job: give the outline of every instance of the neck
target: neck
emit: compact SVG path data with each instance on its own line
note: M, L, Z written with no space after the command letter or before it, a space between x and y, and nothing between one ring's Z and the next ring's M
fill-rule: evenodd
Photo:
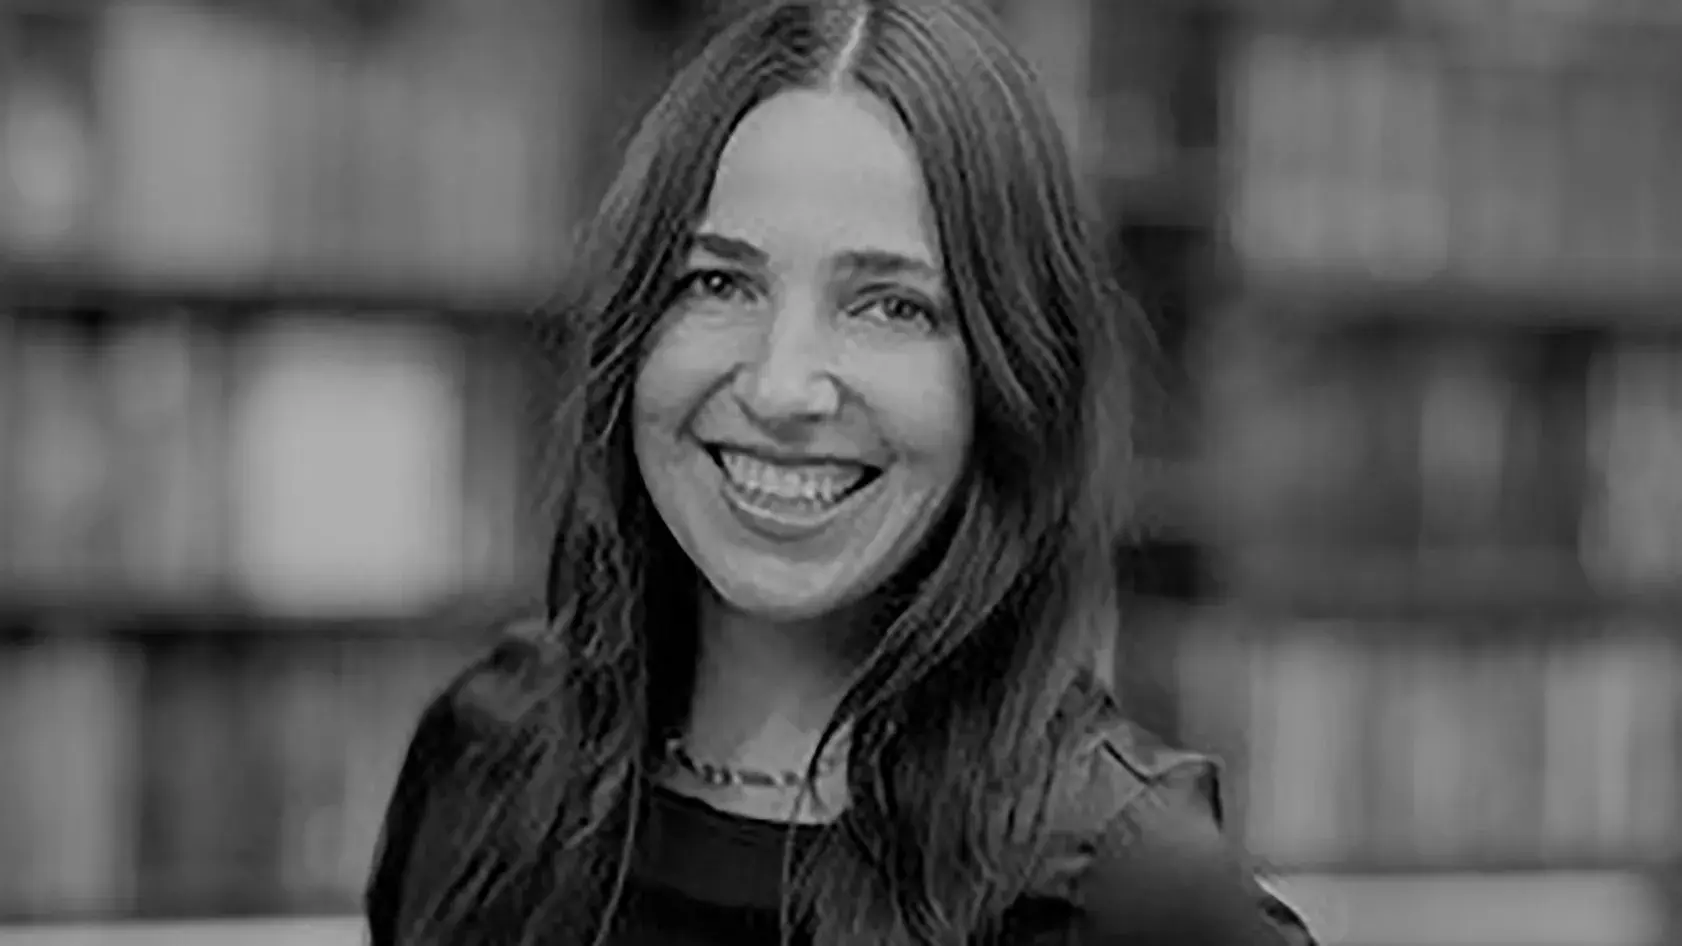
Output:
M729 608L708 589L702 596L698 657L686 737L692 751L710 761L777 770L803 767L839 703L856 662L847 657L845 621L828 620L785 622L764 619Z

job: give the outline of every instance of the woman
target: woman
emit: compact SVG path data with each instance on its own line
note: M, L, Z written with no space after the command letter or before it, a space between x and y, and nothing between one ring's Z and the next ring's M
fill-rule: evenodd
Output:
M582 380L556 420L567 457L543 623L514 632L425 710L392 802L367 901L374 943L843 944L1114 942L1307 943L1307 935L1219 839L1212 764L1153 743L1120 719L1092 672L1095 651L1116 618L1109 550L1121 524L1127 453L1127 351L1140 319L1094 254L1062 143L1039 89L985 14L957 2L780 0L748 4L673 81L640 128L580 253L581 278L560 307L582 334L568 349Z

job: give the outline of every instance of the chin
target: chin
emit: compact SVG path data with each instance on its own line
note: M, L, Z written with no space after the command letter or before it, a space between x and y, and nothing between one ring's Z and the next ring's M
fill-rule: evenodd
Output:
M863 595L831 589L816 590L763 582L740 576L730 579L709 581L723 603L731 609L767 621L782 623L810 622L834 615L857 603Z

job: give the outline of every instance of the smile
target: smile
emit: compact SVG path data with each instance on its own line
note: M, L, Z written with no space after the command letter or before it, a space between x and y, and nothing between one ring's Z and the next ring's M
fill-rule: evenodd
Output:
M753 454L714 445L707 451L723 474L725 496L734 509L748 517L750 526L784 535L791 529L804 529L822 525L851 499L864 491L880 477L880 469L861 463L834 461L795 462L773 461Z

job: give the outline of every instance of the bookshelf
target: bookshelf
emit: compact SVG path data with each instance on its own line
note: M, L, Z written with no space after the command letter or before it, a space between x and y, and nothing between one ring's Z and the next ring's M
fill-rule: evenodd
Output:
M1205 410L1194 478L1217 600L1194 609L1182 627L1180 717L1189 739L1217 747L1231 764L1236 821L1254 853L1284 874L1330 935L1371 943L1667 943L1676 941L1682 853L1682 575L1681 458L1682 292L1674 271L1682 255L1682 178L1675 170L1679 23L1656 5L1532 5L1410 2L1304 3L1226 3L1221 103L1223 249L1209 277L1223 292L1200 316L1191 355Z
M471 329L418 317L386 321L270 312L241 319L171 310L74 313L38 309L1 319L7 459L0 505L0 647L6 754L28 778L7 777L0 835L8 864L31 864L30 872L2 872L0 914L9 921L352 909L391 774L420 702L477 646L472 629L488 629L520 603L537 537L522 424L532 418L518 379L523 339L484 325Z
M354 914L389 787L419 707L504 618L529 608L540 558L545 362L526 315L554 285L593 136L561 132L592 125L594 5L436 1L387 5L387 16L341 23L327 7L86 0L78 3L0 2L0 302L0 753L9 761L0 794L0 942L361 941Z

